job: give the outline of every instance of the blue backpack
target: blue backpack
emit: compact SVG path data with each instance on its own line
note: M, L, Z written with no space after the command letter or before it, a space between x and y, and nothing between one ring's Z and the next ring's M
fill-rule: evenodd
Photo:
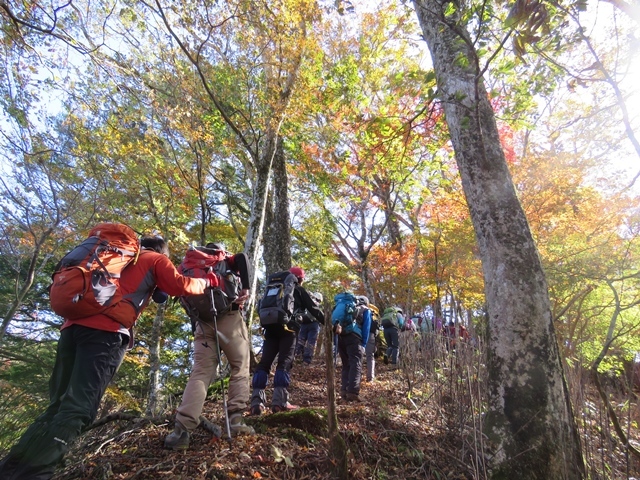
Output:
M342 333L344 334L352 332L358 311L356 297L352 294L348 292L344 292L336 295L334 298L335 307L332 313L332 325L339 325L342 327Z

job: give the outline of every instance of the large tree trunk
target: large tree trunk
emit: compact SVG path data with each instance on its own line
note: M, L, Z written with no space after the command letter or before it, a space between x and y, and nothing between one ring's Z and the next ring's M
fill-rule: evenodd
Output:
M259 249L262 239L265 220L265 213L273 159L275 155L277 139L277 135L276 131L272 131L268 136L265 142L265 147L260 158L256 162L256 171L255 180L253 184L253 194L251 204L251 213L245 243L245 247L244 251L247 255L252 265L258 265Z
M525 215L519 203L500 143L494 115L480 77L476 53L463 20L465 12L463 3L432 0L414 0L417 14L434 63L439 95L443 105L467 202L469 206L482 261L489 317L488 340L489 400L485 429L492 455L491 478L508 479L582 479L584 469L578 437L553 329L546 279Z
M291 241L287 174L286 163L282 139L278 142L272 168L273 176L272 193L266 214L267 222L265 229L265 237L263 241L264 251L263 256L267 274L289 269L291 265Z

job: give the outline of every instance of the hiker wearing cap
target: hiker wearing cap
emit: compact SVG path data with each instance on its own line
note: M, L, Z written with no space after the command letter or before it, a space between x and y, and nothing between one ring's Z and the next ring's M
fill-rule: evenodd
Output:
M250 343L247 328L242 315L243 303L249 298L250 278L249 263L244 253L228 254L223 245L218 243L209 243L204 247L192 247L186 253L178 270L188 276L202 276L213 270L221 279L221 291L228 278L236 281L235 288L226 287L230 300L226 308L219 307L214 323L210 294L179 299L191 321L194 334L194 364L180 404L177 410L174 431L164 439L165 448L176 450L188 449L191 433L200 425L218 437L222 434L220 428L201 416L208 389L218 373L219 361L218 352L223 351L231 368L228 389L227 412L231 435L255 433L252 427L245 424L243 414L247 408L250 395Z
M289 394L287 389L290 384L290 371L293 364L297 335L300 329L296 316L292 315L287 324L275 323L264 326L264 340L262 357L256 368L252 381L252 391L250 415L260 415L265 411L267 402L265 391L273 362L278 358L273 383L273 395L270 409L275 413L294 409L298 407L289 403ZM324 314L317 304L302 286L306 275L302 268L295 266L289 269L290 277L294 276L296 281L293 290L293 312L307 310L319 323L324 324Z
M295 356L297 358L302 358L303 365L309 366L313 358L318 336L320 329L320 324L310 312L306 309L298 314L298 320L300 324L300 330L298 335ZM319 306L322 302L323 298L321 293L309 293L312 300Z

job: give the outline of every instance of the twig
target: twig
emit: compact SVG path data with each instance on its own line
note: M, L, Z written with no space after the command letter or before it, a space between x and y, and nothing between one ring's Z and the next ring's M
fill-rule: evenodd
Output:
M172 463L172 460L168 460L166 461L161 463L148 466L139 470L131 477L129 478L134 479L138 477L138 476L147 471L156 470L160 467L164 466L166 464Z

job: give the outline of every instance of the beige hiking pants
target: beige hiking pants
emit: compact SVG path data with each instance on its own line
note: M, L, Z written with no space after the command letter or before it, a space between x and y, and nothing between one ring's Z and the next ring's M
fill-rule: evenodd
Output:
M218 363L215 331L212 323L202 324L198 322L196 328L194 343L194 365L177 412L176 419L190 432L198 426L208 388L211 383L216 377ZM246 326L239 311L232 311L218 318L217 324L221 351L225 354L231 367L230 377L227 395L228 412L245 411L250 397L250 344Z

